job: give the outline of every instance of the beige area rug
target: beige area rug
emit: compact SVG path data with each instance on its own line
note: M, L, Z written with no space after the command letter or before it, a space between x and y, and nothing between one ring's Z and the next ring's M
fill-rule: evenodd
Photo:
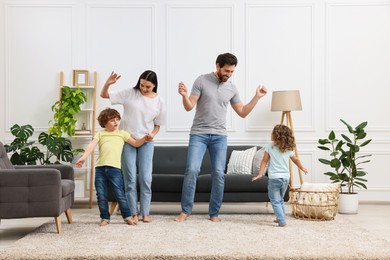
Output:
M135 226L129 226L123 223L119 214L114 215L111 224L105 227L98 227L99 217L97 211L91 209L91 213L78 214L73 217L74 222L70 225L63 220L63 235L56 234L54 222L48 222L15 243L10 247L0 251L0 259L152 259L390 259L390 243L377 237L368 231L356 226L341 215L337 216L336 220L322 222L301 220L288 216L288 225L283 228L277 227L273 222L274 214L227 214L221 215L222 222L214 223L208 220L208 216L203 214L193 215L185 222L181 223L174 222L175 215L153 215L153 223L140 223Z

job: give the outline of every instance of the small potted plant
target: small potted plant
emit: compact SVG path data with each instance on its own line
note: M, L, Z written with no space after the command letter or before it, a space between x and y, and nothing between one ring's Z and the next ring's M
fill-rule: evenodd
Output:
M320 145L318 148L329 152L330 159L319 158L320 162L331 167L333 171L328 171L323 174L328 175L333 183L340 182L341 187L339 201L339 213L354 214L358 213L358 195L355 191L355 188L362 188L367 189L365 177L368 173L360 166L371 161L365 158L371 156L371 154L361 154L361 148L365 146L371 142L371 139L366 140L367 133L365 131L365 127L367 126L367 122L360 123L359 125L354 128L343 120L339 119L347 128L350 135L341 134L342 139L338 139L334 131L331 131L327 139L319 139L318 142Z
M60 138L64 132L69 136L75 136L75 131L77 119L77 113L81 110L80 106L86 102L87 98L86 94L79 88L73 89L67 86L63 86L61 99L55 102L55 103L52 107L52 111L54 112L53 119L49 122L50 126L48 132L51 134L57 134Z

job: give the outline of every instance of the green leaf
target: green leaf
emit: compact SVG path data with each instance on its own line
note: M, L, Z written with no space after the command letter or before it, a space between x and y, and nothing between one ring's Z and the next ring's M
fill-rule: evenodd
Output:
M345 139L348 143L352 143L351 139L347 136L343 134L340 135L343 137L344 141Z
M322 163L328 165L330 165L331 162L328 160L319 158L318 160Z
M368 140L363 142L360 146L361 147L366 146L368 144L373 140L371 139Z
M33 135L34 131L33 127L30 125L26 125L20 126L17 124L16 124L11 127L11 133L16 137L20 138L24 140L26 140Z
M341 122L347 126L349 132L353 134L354 133L354 129L351 127L353 126L351 126L342 119L340 119Z
M330 163L330 165L332 168L336 168L336 169L340 167L341 165L340 161L337 159L332 159Z
M363 129L367 126L368 122L367 121L360 124L355 128L357 129Z
M319 149L324 150L329 150L331 149L325 146L317 146Z
M330 140L334 140L336 136L335 135L334 131L332 130L329 134L328 139Z

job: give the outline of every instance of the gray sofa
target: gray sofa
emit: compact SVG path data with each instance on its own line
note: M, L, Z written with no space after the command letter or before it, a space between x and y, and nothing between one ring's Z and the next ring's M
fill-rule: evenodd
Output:
M182 188L187 157L187 146L155 146L153 164L152 189L152 201L161 202L180 202L181 198ZM229 174L225 174L224 202L269 202L267 184L268 186L268 177L266 176L254 182L251 182L252 175L237 174L233 175ZM211 187L211 164L208 150L204 157L203 161L197 182L195 198L195 202L208 202L210 197ZM244 145L246 146L228 146L227 152L226 169L231 154L233 150L245 150L254 146ZM111 193L108 201L115 201ZM288 201L289 196L287 191L284 201Z
M187 156L187 146L155 146L153 168L152 191L152 201L160 201L179 202L181 199L182 186L186 164ZM224 202L262 202L269 201L267 191L268 177L264 177L256 182L251 182L252 175L236 174L238 175L225 174ZM210 198L211 186L211 163L208 150L204 157L200 172L197 181L195 200L197 202L208 202ZM228 146L226 163L228 163L231 154L233 150L245 150L254 146Z
M68 222L72 224L71 208L74 202L74 191L75 187L74 180L74 169L70 166L58 164L52 165L37 165L13 166L8 158L3 144L0 141L0 219L26 218L35 217L54 217L57 229L57 233L61 233L61 222L60 215L65 212Z

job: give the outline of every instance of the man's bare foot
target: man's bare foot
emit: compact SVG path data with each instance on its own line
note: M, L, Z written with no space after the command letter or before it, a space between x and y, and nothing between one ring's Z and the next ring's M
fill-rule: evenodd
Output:
M218 217L214 216L209 218L211 219L210 220L213 222L220 222L221 221Z
M183 212L181 212L178 217L176 217L175 221L178 222L184 222L190 215L191 214L187 214Z
M134 224L137 224L139 219L138 220L138 215L136 214L134 215L133 215L131 219Z
M104 220L100 222L102 223L99 224L99 226L104 227L102 226L106 226L110 223L108 221Z
M142 220L144 223L148 223L152 222L152 221L149 215L144 215Z

